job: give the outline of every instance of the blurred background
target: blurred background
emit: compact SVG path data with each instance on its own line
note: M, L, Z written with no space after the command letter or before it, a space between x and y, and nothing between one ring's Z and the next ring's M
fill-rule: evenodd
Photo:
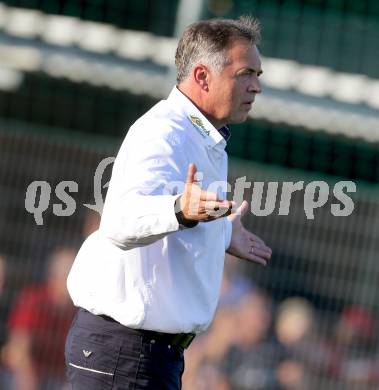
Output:
M229 183L244 175L249 182L288 182L324 180L330 185L326 206L315 210L314 219L307 219L304 209L304 190L294 193L288 216L278 214L278 203L270 216L246 216L245 223L272 247L274 255L270 267L262 268L227 256L219 308L209 332L197 338L186 354L186 370L183 380L183 390L379 389L378 309L379 261L379 1L369 0L1 0L0 5L0 303L1 389L32 390L65 389L63 352L65 335L74 311L65 288L65 279L76 252L83 241L98 225L99 194L105 195L112 165L103 158L114 157L130 125L159 99L165 98L175 83L174 54L178 37L186 25L199 19L213 17L235 17L247 13L258 17L262 23L263 88L246 123L231 127L232 135L227 147L230 157ZM350 194L355 206L351 216L332 216L331 203L339 203L333 193L334 185L341 180L355 181L357 191ZM102 181L94 183L94 175L101 162ZM252 188L245 191L245 199L252 200Z

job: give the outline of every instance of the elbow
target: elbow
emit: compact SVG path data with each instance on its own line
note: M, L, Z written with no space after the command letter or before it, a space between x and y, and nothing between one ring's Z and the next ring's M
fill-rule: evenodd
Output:
M103 232L103 235L109 243L121 250L124 251L130 250L135 248L144 246L156 241L153 237L149 236L141 236L134 234L129 234L126 232L121 233L117 232L105 231L107 232Z
M137 235L125 235L127 234L119 235L115 235L109 234L105 235L106 238L111 244L124 251L132 249L149 245L159 240L166 236L166 232L165 234L147 235L135 236Z
M104 226L100 226L99 231L100 235L109 243L113 246L125 251L134 248L133 243L136 239L135 235L130 234L124 231L121 234L120 231L122 229L115 229L109 226L110 225L106 226L102 225Z
M114 246L124 251L129 250L135 248L137 243L137 239L135 236L123 234L122 235L118 234L113 234L110 232L106 232L108 233L104 235L108 242L109 242Z

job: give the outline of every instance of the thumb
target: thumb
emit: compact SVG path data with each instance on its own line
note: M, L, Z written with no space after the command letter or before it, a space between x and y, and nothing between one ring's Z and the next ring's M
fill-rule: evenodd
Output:
M241 205L237 208L236 213L237 215L241 215L241 217L248 211L249 207L248 201L244 200Z
M195 164L194 163L190 163L188 167L186 183L190 183L191 184L195 182L195 175L197 171L197 168Z

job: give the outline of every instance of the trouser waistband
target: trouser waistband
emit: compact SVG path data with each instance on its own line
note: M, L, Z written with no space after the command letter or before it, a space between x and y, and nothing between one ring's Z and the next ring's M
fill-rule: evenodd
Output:
M142 329L136 329L124 326L111 317L104 315L96 315L82 308L79 308L77 315L78 326L86 326L84 324L93 325L100 328L106 329L106 331L110 331L116 335L123 336L130 334L147 338L152 342L156 341L160 341L170 345L179 347L185 349L189 347L195 336L195 333L177 333L175 334Z

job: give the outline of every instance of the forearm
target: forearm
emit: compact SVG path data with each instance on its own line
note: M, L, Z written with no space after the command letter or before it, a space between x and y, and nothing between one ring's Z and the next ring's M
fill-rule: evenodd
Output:
M115 201L109 209L105 210L102 220L100 230L113 244L124 250L134 249L133 248L151 244L169 234L179 230L181 228L175 213L175 201L178 196L168 195L132 195L125 198L122 203L125 204L125 209L117 208Z

